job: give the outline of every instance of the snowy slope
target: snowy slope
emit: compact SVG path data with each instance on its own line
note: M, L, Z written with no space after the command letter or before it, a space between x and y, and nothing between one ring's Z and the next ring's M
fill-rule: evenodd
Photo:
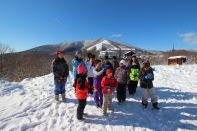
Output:
M116 98L113 99L113 105L115 111L113 115L106 116L102 116L101 112L97 110L94 104L92 96L89 96L85 112L88 113L84 122L79 122L76 118L76 112L77 102L75 98L74 90L71 86L72 80L72 76L68 78L68 83L66 87L66 92L67 102L58 104L55 103L53 97L53 75L51 74L41 77L26 79L19 83L0 81L0 130L7 131L22 131L26 130L33 131L60 131L77 130L84 131L88 130L93 131L107 131L152 130L174 131L175 130L197 130L197 65L185 65L181 66L154 66L155 70L155 79L154 83L156 91L160 98L159 102L162 109L159 111L151 110L150 103L147 111L142 110L140 103L140 88L137 89L137 93L135 98L132 98L127 95L127 102L118 106Z
M129 45L125 45L125 44L112 41L104 39L99 39L97 40L92 44L86 47L87 52L88 51L95 50L99 51L108 50L131 50L135 47L133 47Z
M108 49L114 50L118 50L120 48L118 48L112 44L107 40L103 39L103 40L96 41L96 43L91 46L87 48L87 51L93 50L94 48L98 51L105 49L105 50Z

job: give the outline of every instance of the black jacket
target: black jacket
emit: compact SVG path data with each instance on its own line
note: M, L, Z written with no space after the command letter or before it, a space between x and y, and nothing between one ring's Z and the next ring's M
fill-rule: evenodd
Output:
M63 57L63 59L57 58L53 60L52 64L52 68L54 76L54 78L55 82L66 81L67 78L69 74L69 69L66 61Z
M140 72L140 86L143 88L148 88L149 89L153 87L153 82L152 82L154 79L153 69L151 67L147 70L146 71L144 67L143 67ZM147 80L145 76L149 75L148 74L152 76L148 79Z
M113 60L113 68L115 71L117 67L118 69L119 65L119 62L117 60Z

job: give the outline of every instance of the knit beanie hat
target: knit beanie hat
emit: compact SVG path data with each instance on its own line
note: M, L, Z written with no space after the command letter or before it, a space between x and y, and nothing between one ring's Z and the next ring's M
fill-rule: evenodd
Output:
M126 65L126 61L125 60L121 60L120 63L121 64Z
M58 49L56 52L56 55L58 55L64 52Z
M77 72L78 70L78 74L85 74L87 70L85 66L83 64L79 64L78 67Z
M114 72L113 71L112 69L107 69L106 71L106 75L108 75Z

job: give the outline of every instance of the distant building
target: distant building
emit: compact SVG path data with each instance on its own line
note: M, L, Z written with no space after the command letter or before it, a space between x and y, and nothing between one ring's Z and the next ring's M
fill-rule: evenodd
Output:
M132 57L133 54L135 54L135 49L132 49L132 51L129 51L124 54L124 58L128 59Z
M117 56L117 52L115 51L110 50L106 50L104 51L100 51L99 57L101 58L105 58L103 57L108 56L110 58L114 57L112 56Z
M104 58L104 56L109 56L107 57L112 58L114 56L116 56L118 58L125 58L125 54L131 51L131 50L135 50L136 49L127 48L129 49L124 49L118 48L120 49L112 49L102 50L99 52L99 56L100 58Z
M177 65L175 64L181 65L187 61L187 57L185 56L171 56L173 57L169 57L168 60L168 65Z

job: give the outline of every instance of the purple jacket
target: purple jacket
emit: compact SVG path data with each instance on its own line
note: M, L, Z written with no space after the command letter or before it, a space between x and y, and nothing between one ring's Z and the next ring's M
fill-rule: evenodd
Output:
M102 72L102 68L100 69L95 68L93 72L94 74L93 83L93 87L97 89L97 90L101 89L101 82L103 77L102 73L99 75L98 75L101 70Z

